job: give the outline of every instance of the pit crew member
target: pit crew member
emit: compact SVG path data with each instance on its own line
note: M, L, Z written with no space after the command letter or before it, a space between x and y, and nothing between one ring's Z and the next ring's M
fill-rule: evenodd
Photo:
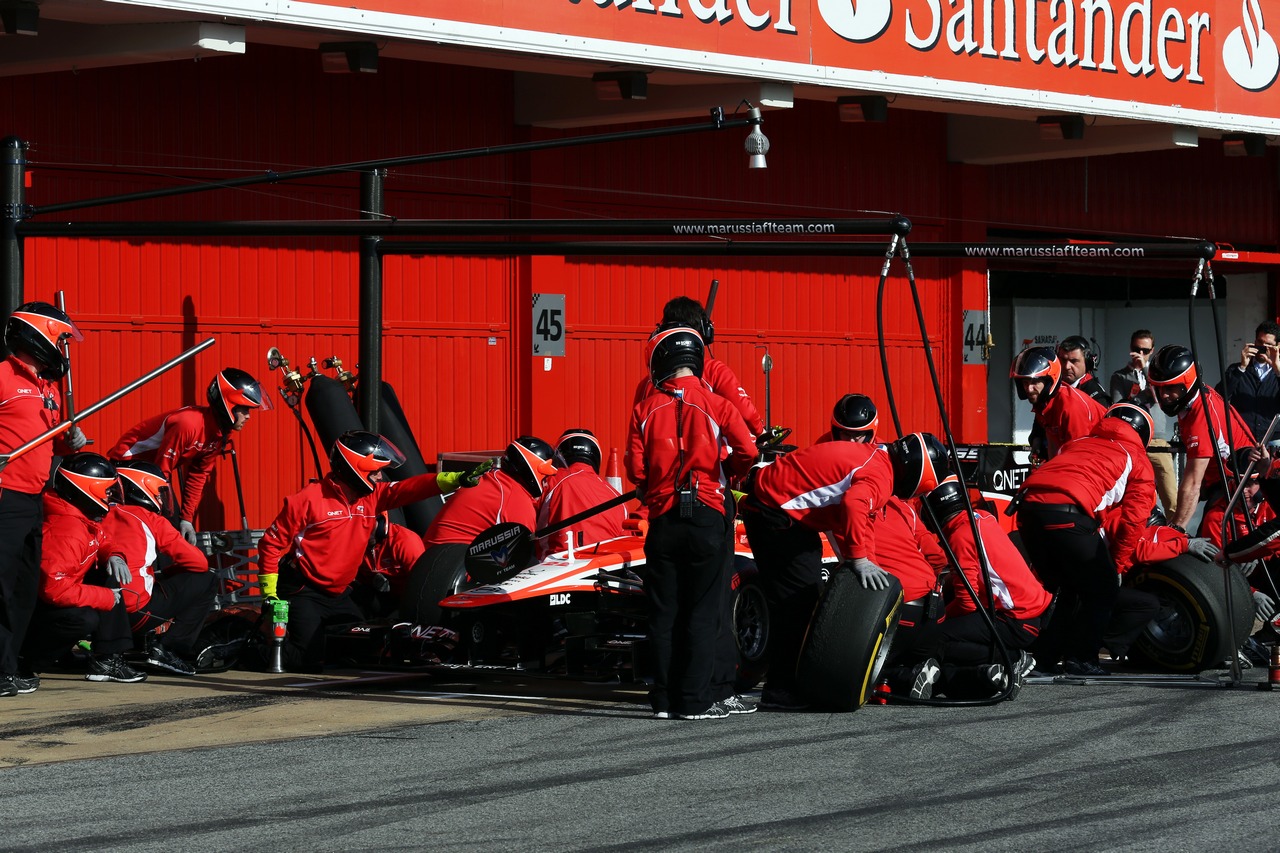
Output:
M544 528L619 496L619 492L598 476L602 460L602 450L594 434L587 428L565 430L559 440L555 451L565 464L547 478L538 508L537 529ZM627 515L626 507L622 505L592 516L559 533L537 540L536 555L539 561L551 553L563 550L567 537L572 536L575 546L603 541L624 535L623 525Z
M1062 381L1062 365L1051 347L1030 347L1019 353L1012 363L1010 372L1018 397L1031 403L1036 425L1043 430L1045 439L1045 459L1052 459L1067 442L1091 434L1107 410L1087 394Z

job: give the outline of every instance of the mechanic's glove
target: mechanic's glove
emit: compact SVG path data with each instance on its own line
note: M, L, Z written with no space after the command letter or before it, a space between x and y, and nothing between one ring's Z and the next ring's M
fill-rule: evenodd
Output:
M386 574L379 572L373 572L371 579L371 587L378 593L387 593L391 591L391 587L389 579Z
M884 570L868 558L856 558L851 561L851 565L864 589L876 589L881 590L888 589L890 585L890 574Z
M1261 591L1253 591L1252 596L1256 614L1259 618L1265 621L1270 619L1276 612L1276 604L1271 598Z
M764 428L756 440L757 448L762 451L773 447L780 444L792 431L791 429L777 426L769 426Z
M188 544L195 545L197 540L194 526L191 521L184 520L179 521L179 531Z
M122 604L123 598L123 591L118 588L112 589L113 597L113 608Z
M259 574L259 584L262 594L265 599L278 599L278 587L279 575L275 573L265 574L267 573Z
M132 578L131 572L125 559L118 555L113 555L108 558L106 569L109 576L113 579L121 586L126 586L131 582Z
M64 440L66 444L72 452L77 452L87 445L87 439L82 430L77 426L73 426L65 433Z
M437 484L443 494L448 494L460 488L476 486L483 475L494 468L496 464L495 459L487 459L465 471L443 472L437 474Z
M1205 562L1211 562L1219 555L1219 549L1213 542L1206 538L1200 538L1199 537L1189 539L1187 553L1192 555Z

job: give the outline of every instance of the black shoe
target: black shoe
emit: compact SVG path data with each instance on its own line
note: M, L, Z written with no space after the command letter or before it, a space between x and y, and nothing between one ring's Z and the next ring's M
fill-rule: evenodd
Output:
M108 656L99 656L91 657L88 662L88 672L85 677L87 681L102 682L135 683L145 681L147 677L145 673L138 672L128 665L120 654Z
M744 715L754 713L758 710L758 704L739 694L736 694L718 702L732 715Z
M712 704L706 709L700 712L694 713L683 713L679 714L679 719L689 721L694 721L726 718L730 715L730 711L722 704L718 702Z
M1082 676L1105 676L1110 674L1107 670L1102 667L1095 661L1087 661L1069 658L1062 661L1062 666L1065 673L1069 675Z
M926 659L911 669L910 676L910 684L907 692L911 699L932 699L934 686L941 679L941 670L938 661L932 657Z
M150 667L181 676L194 676L196 672L195 668L178 656L163 646L158 638L153 634L148 634L146 642L147 650L146 664Z
M5 675L0 675L0 697L7 697L19 695L19 690L15 682L15 676Z
M40 679L38 675L34 673L26 675L17 675L12 677L12 681L16 687L19 694L28 694L33 693L40 687Z

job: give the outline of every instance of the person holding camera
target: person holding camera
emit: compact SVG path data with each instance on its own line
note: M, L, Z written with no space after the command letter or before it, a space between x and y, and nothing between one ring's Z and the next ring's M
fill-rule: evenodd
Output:
M1142 406L1152 417L1155 430L1149 445L1148 457L1152 465L1159 501L1166 514L1172 515L1176 511L1178 486L1173 454L1169 440L1172 434L1172 427L1168 419L1158 407L1155 392L1147 376L1148 363L1154 350L1154 338L1151 330L1139 329L1131 334L1129 361L1125 366L1111 374L1109 385L1111 403L1128 402Z
M1240 413L1249 427L1254 440L1261 441L1273 417L1280 413L1280 378L1276 371L1280 350L1276 340L1280 337L1280 324L1267 320L1256 327L1254 341L1246 344L1242 349L1240 362L1227 367L1222 381L1217 386L1217 390L1228 398L1233 408Z

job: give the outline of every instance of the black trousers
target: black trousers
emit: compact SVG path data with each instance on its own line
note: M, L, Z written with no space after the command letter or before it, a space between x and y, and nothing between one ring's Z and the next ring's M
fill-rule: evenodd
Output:
M992 631L981 614L976 611L949 617L942 622L939 629L944 643L941 660L946 665L967 666L1002 662L993 645ZM1029 649L1040 635L1040 618L1021 620L1015 619L1002 611L993 616L992 620L996 633L1005 647L1013 652Z
M119 603L109 610L98 610L86 607L61 608L40 604L36 608L32 629L24 644L23 655L28 668L37 672L50 663L55 662L70 650L71 645L81 640L90 639L94 656L113 655L132 648L129 616L123 603Z
M894 635L891 647L885 663L889 665L912 665L930 657L939 658L945 641L942 634L942 626L947 623L927 619L924 614L925 604L930 596L926 596L911 602L905 602L900 609L899 623Z
M313 586L294 576L282 575L279 582L278 595L289 602L289 619L283 655L286 668L292 671L313 672L322 668L324 661L325 631L328 627L365 621L362 612L346 591L336 595Z
M716 668L717 646L721 631L726 590L725 576L726 515L696 501L691 519L681 519L676 509L651 520L644 548L646 559L645 591L648 603L650 650L655 684L649 698L655 711L698 713L723 697L714 694L712 683Z
M170 623L169 627L159 638L164 647L178 655L189 656L195 651L195 643L208 615L212 612L218 588L218 578L211 572L177 572L157 577L147 606L131 614L133 634L140 636L157 628L166 623Z
M39 494L28 494L0 488L0 676L18 674L18 660L36 604L42 537L42 500Z
M768 667L767 685L771 689L790 690L794 688L798 661L804 638L823 588L821 539L818 533L800 525L786 522L769 514L744 510L744 520L748 537L761 577L770 609L770 635L767 649Z
M1065 657L1095 663L1114 609L1119 589L1116 569L1097 521L1071 505L1029 503L1024 500L1017 513L1018 526L1031 563L1047 590L1059 592L1054 614L1031 649L1041 664L1054 665Z

